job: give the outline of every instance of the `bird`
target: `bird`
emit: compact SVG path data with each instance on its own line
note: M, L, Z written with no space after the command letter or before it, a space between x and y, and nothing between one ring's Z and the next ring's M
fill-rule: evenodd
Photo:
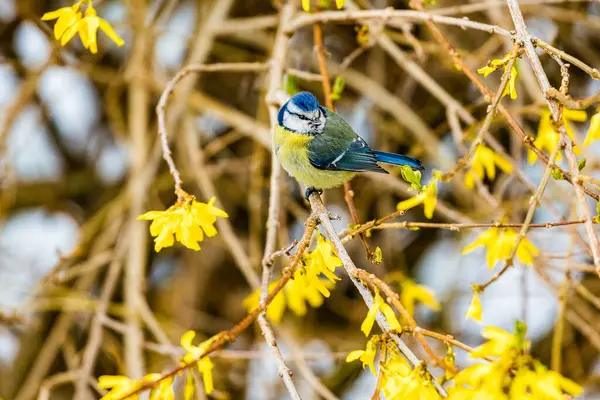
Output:
M321 194L323 190L339 186L352 179L360 172L389 173L378 164L380 163L410 167L414 170L424 170L422 162L415 158L404 155L373 150L368 145L351 127L343 118L333 111L320 105L315 96L309 92L299 92L290 98L279 110L274 133L274 150L281 165L288 174L307 186L305 197L307 201L313 192Z

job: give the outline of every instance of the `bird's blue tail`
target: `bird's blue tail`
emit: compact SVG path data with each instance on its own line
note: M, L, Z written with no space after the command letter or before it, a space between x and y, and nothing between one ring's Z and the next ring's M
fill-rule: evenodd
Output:
M415 158L403 155L393 153L389 153L380 151L373 151L376 157L377 161L389 164L401 166L407 165L414 169L419 170L423 170L424 168L421 161Z

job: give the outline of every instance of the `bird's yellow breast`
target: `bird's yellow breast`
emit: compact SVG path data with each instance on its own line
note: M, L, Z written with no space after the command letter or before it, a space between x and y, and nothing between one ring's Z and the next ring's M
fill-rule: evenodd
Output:
M308 144L314 138L310 135L299 134L288 130L278 125L275 130L275 147L277 156L283 168L293 177L300 182L310 187L321 189L325 189L338 186L353 178L356 174L355 172L345 171L336 171L322 170L314 167L310 162L308 156Z

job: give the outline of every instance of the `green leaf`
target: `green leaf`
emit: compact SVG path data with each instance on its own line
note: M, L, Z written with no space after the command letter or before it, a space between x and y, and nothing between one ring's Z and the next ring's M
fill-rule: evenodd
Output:
M420 171L414 171L411 167L407 166L401 166L401 173L403 178L406 182L410 183L410 190L419 190L422 188L421 181L421 175Z
M332 90L332 100L336 101L339 100L344 89L345 83L344 78L341 76L337 76L334 83Z
M286 74L284 77L284 89L287 94L291 96L299 92L297 81L297 77L293 75Z
M578 169L579 171L583 170L583 169L586 165L586 158L584 158L580 160L577 165L578 165Z
M551 176L556 180L564 180L564 176L559 168L554 168L551 173Z
M380 263L383 262L382 250L381 249L378 245L375 250L375 261L376 263Z

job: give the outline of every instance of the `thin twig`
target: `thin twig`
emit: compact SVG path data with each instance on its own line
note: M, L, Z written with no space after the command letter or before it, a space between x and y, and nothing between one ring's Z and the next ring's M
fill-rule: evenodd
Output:
M390 7L382 10L346 11L326 11L319 13L301 15L289 24L286 28L286 33L292 33L302 27L316 23L333 22L351 22L373 20L378 20L384 23L391 20L422 22L430 21L450 25L484 31L491 34L495 33L507 37L511 37L510 32L497 26L471 21L467 19L457 18L435 15L425 12L421 12L409 10L396 10Z
M267 69L268 65L263 63L221 63L223 64L201 65L192 64L183 68L168 82L163 91L156 107L156 111L158 122L158 132L161 144L163 157L167 164L175 182L175 194L180 198L183 196L181 175L174 162L171 150L168 143L169 138L165 113L169 98L175 89L177 83L191 73L206 72L261 72Z

